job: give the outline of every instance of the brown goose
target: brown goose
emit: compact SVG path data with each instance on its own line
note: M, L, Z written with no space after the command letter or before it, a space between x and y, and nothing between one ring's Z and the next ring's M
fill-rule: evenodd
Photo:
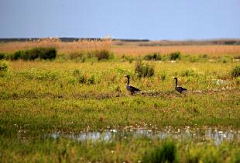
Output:
M177 86L177 81L178 83L177 77L173 78L175 79L175 90L180 93L186 92L188 90L186 88L180 87Z
M128 75L124 76L127 77L127 81L126 88L131 94L133 94L137 92L141 91L141 90L133 86L129 85L130 76Z

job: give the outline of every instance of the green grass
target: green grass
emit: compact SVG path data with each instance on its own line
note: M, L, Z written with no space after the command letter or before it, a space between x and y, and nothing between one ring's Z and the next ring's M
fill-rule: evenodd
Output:
M156 73L154 77L140 79L134 76L134 64L122 63L96 63L93 65L86 63L81 64L73 63L35 62L11 62L9 71L0 78L1 122L3 128L11 128L15 123L26 124L31 124L30 132L35 132L35 128L41 127L53 131L57 128L61 130L67 130L80 131L89 126L93 129L105 128L108 126L122 128L128 125L150 123L160 127L168 125L177 125L181 126L198 124L199 125L232 125L238 127L240 114L239 109L239 103L240 99L239 86L234 78L231 77L232 64L228 64L223 67L221 63L207 63L203 65L198 63L185 64L181 63L174 64L170 63L166 63L155 65ZM125 88L125 74L133 74L133 79L129 82L144 91L142 94L133 96L129 95ZM174 85L173 76L179 75L179 84L189 89L187 95L180 95L174 91ZM75 123L70 128L65 124L70 121ZM162 80L162 72L166 77ZM99 122L101 116L103 121ZM222 85L219 81L223 80Z
M66 62L62 63L55 61L34 61L29 62L19 61L14 61L6 64L7 70L0 74L0 162L15 162L21 158L25 158L21 162L47 162L51 158L52 162L124 162L133 162L142 161L147 153L155 148L157 153L162 151L162 140L150 140L146 138L130 138L125 141L105 142L80 142L62 137L56 140L49 138L43 139L44 134L60 131L64 133L78 133L84 130L98 130L110 128L122 129L127 126L136 126L140 127L149 126L160 128L167 126L183 127L188 126L230 126L240 129L240 91L239 78L232 78L232 70L239 64L231 62L192 62L178 61L174 63L166 61L161 62L147 61L148 64L154 65L154 76L147 78L138 78L134 71L135 63L121 62L120 61L85 63ZM174 141L174 149L176 146L176 161L181 162L215 162L239 162L239 146L236 142L223 144L219 146L214 146L210 143L204 143L196 144ZM132 96L125 89L126 80L123 76L127 74L131 75L130 83L144 91L140 94ZM188 89L187 94L179 94L174 91L174 76L178 76L179 84ZM23 135L24 139L18 137Z
M173 162L185 162L189 163L208 162L218 162L216 163L226 162L230 163L239 161L239 156L240 152L239 143L224 143L216 147L212 142L204 143L179 142L168 140L171 143L166 143L166 141L157 139L158 140L150 140L146 138L139 138L135 139L129 138L120 141L110 142L99 142L101 141L94 142L88 141L84 142L80 142L62 137L58 139L47 138L43 139L37 138L19 140L15 138L4 138L0 137L0 149L1 153L0 158L0 162L19 162L20 159L23 162L107 162L166 162L164 161Z
M174 143L170 141L166 141L160 146L155 147L152 151L146 154L145 155L143 158L143 162L157 163L162 162L162 163L166 162L173 163L173 162L177 162L176 153L177 152L176 147Z

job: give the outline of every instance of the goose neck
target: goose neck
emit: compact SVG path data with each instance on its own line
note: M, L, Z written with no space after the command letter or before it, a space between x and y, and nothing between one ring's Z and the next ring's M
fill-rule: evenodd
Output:
M175 87L177 87L177 78L175 78Z

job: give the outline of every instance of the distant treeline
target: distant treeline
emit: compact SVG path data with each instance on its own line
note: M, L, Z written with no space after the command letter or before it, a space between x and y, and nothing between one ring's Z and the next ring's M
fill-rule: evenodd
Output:
M110 40L118 42L117 45L121 45L125 42L137 42L139 46L154 46L179 45L240 45L240 39L222 39L204 40L184 40L182 41L166 40L153 41L146 39L112 39ZM56 38L58 40L59 40L63 42L72 42L81 40L96 41L100 41L104 39L102 38L83 38L65 37ZM38 41L44 38L0 38L0 42L15 42L34 41ZM54 40L55 38L49 38Z
M93 40L98 41L103 40L103 38L81 38L65 37L61 37L57 39L61 40L59 41L66 42L72 42L82 40L95 41ZM37 41L43 39L41 38L0 38L0 42L12 42L17 41L21 42L28 41ZM117 41L132 42L147 42L151 40L146 39L112 39L110 40Z
M220 39L218 40L193 40L177 41L170 41L168 40L156 41L142 42L137 45L142 46L166 46L183 45L240 45L240 39Z

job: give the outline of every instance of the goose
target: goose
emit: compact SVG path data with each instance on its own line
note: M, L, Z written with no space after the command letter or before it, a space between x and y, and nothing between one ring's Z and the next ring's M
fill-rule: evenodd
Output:
M187 89L182 87L177 86L177 77L174 77L175 81L175 90L180 93L187 91Z
M126 88L131 94L132 95L137 92L141 91L141 90L133 86L129 85L130 76L128 75L124 76L128 79L127 80Z

